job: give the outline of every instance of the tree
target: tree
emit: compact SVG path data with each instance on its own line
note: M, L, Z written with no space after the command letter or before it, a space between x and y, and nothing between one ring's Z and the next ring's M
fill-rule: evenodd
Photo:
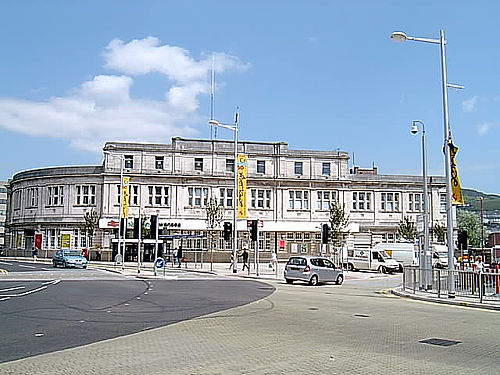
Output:
M445 242L445 240L447 232L447 228L443 225L439 223L436 223L433 227L432 232L433 230L433 233L436 237L438 242L443 243Z
M332 202L329 207L330 241L336 251L342 246L343 242L346 237L348 233L347 228L349 221L349 216L345 210L345 206L340 207L336 202Z
M223 208L217 203L217 199L215 196L211 196L205 208L206 212L206 218L208 237L208 245L211 256L211 270L213 270L213 248L215 244L216 238L215 229L218 228L223 217Z
M81 227L82 232L86 235L88 239L88 243L89 247L92 246L93 237L99 220L99 215L93 207L90 211L86 211L84 214L84 222Z
M405 216L400 222L398 228L398 232L400 236L408 241L413 242L415 241L417 233L416 227L415 223L411 220L411 218Z
M481 225L479 216L476 213L460 209L457 209L457 219L458 229L462 231L466 231L467 233L468 244L472 247L477 247L481 246Z

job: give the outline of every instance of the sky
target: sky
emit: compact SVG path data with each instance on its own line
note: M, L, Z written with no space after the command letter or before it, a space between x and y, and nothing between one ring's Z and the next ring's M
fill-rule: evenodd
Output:
M217 1L147 1L90 0L82 1L0 1L0 180L7 180L19 171L60 165L93 165L102 163L102 148L106 141L129 141L170 143L172 136L210 139L211 69L215 69L214 118L223 123L231 123L239 106L239 139L250 141L287 142L290 149L349 151L352 165L369 168L375 165L381 174L403 174L422 175L421 134L413 135L410 131L413 120L423 121L426 129L429 175L444 175L442 82L439 45L415 42L398 43L390 39L392 31L403 31L412 36L438 39L442 28L446 32L448 82L463 85L464 90L448 89L450 122L454 143L460 148L457 159L462 187L500 194L500 154L498 144L500 137L500 58L498 18L500 2L488 1L295 1L291 0ZM232 131L219 129L217 139L233 139Z

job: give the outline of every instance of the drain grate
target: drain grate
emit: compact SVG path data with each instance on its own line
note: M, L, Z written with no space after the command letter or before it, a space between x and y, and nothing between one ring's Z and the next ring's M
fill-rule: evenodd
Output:
M356 314L353 316L358 317L366 318L371 316L370 315L360 314Z
M310 310L315 311L320 309L316 307L312 307L307 309Z
M431 338L427 339L421 340L418 342L432 345L443 346L450 346L455 345L461 343L460 341L449 340L436 338Z

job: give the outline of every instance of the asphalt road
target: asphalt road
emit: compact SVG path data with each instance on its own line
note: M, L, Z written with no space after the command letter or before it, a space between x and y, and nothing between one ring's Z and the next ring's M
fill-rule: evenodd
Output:
M56 272L46 272L42 264L36 265L36 269L21 266L33 264L10 262L9 269L9 278L0 278L0 331L2 335L0 342L0 362L4 362L82 345L166 325L242 305L266 296L274 291L274 287L254 281L230 280L193 276L188 280L143 280L132 277L125 277L98 270L55 269ZM25 274L29 269L30 275Z

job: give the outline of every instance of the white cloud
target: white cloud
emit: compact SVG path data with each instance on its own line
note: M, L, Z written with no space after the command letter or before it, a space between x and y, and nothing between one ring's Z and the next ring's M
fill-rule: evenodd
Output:
M66 138L74 148L98 153L105 141L168 142L172 136L194 136L198 133L193 124L199 121L203 121L198 113L200 95L210 92L207 80L212 64L212 56L199 60L190 57L188 51L179 47L162 45L158 39L150 37L125 43L119 40L114 40L106 47L104 55L106 60L105 66L127 75L98 75L76 88L71 96L63 97L54 97L42 102L24 100L9 98L0 98L0 127L13 131L37 137ZM131 97L130 90L136 78L131 77L153 72L165 74L172 83L171 87L166 87L164 100L145 100ZM215 70L220 73L230 70L247 70L250 65L240 62L238 58L224 54L214 54Z
M463 112L473 112L476 108L478 98L479 97L475 96L471 98L463 101L462 104Z
M477 125L477 128L478 134L482 136L487 134L493 129L500 128L500 125L495 123L482 123L484 124Z

